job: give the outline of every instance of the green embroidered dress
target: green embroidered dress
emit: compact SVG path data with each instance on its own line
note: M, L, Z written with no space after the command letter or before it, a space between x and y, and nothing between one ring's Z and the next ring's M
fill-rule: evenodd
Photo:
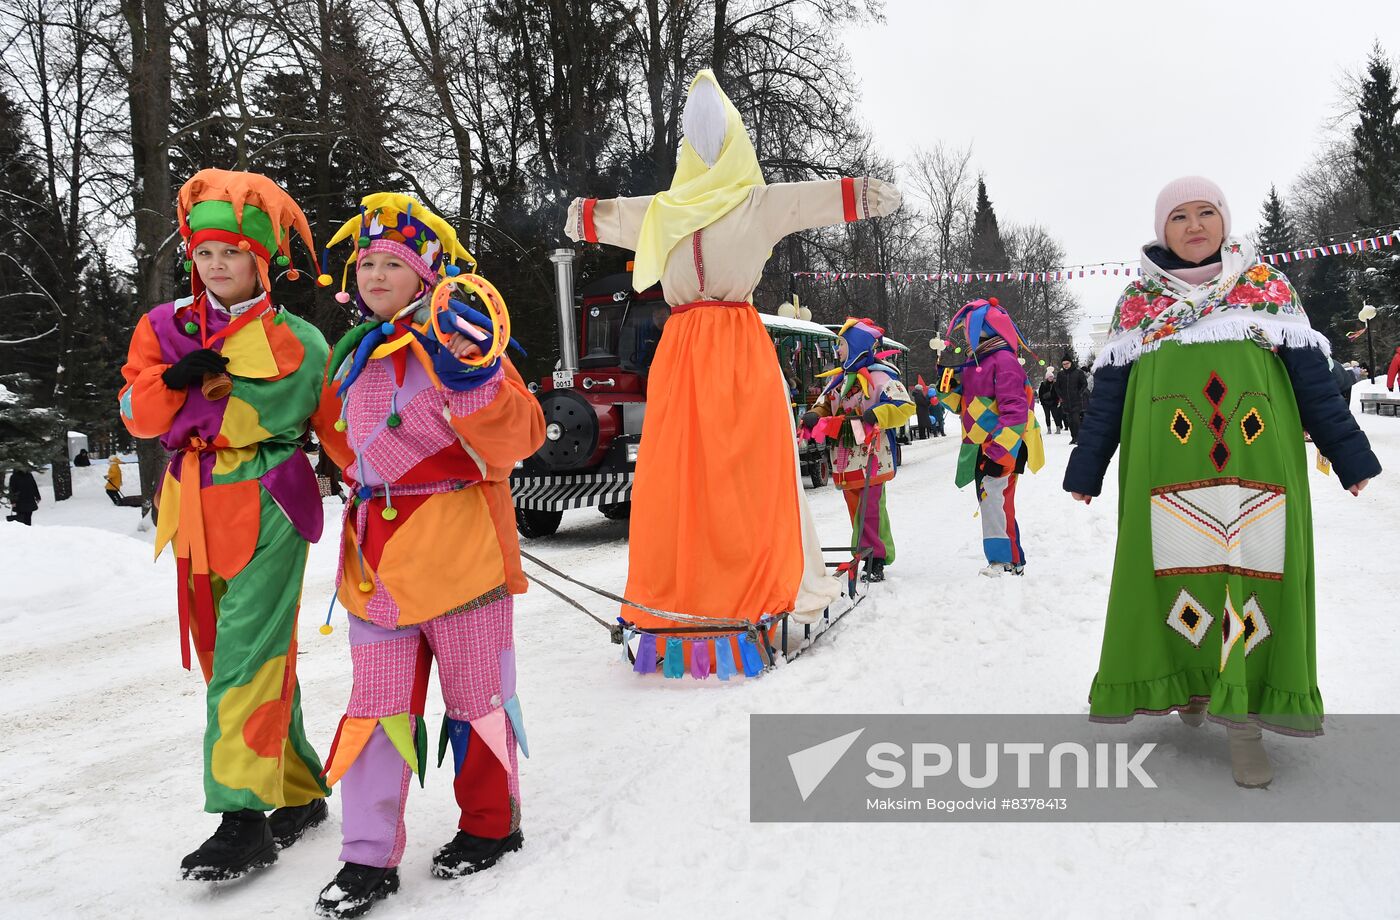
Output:
M1282 273L1256 262L1246 243L1227 241L1219 279L1191 288L1143 259L1145 278L1125 290L1112 326L1116 334L1097 363L1127 370L1121 425L1118 539L1099 669L1090 690L1090 714L1095 720L1124 721L1139 713L1165 713L1207 699L1209 714L1235 723L1255 718L1264 726L1295 734L1319 734L1324 710L1316 675L1314 574L1308 462L1295 389L1278 348L1329 350L1325 338L1311 328L1295 293ZM1074 456L1066 487L1079 479Z

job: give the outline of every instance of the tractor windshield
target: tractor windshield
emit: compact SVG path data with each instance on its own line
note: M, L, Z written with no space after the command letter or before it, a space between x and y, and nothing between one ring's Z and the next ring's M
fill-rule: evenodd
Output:
M625 371L643 374L648 372L671 310L664 301L645 302L623 301L590 305L586 310L586 351L580 363L583 368L617 367Z

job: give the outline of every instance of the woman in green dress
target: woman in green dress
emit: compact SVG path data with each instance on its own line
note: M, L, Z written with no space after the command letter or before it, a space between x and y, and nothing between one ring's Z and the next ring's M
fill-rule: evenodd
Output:
M1172 181L1157 198L1155 242L1142 247L1142 277L1124 290L1111 325L1111 339L1096 363L1092 397L1063 487L1086 505L1099 494L1109 462L1121 443L1118 541L1099 669L1090 691L1090 718L1112 722L1175 711L1196 727L1208 716L1226 725L1235 782L1246 787L1266 786L1273 777L1259 727L1300 735L1321 734L1323 706L1316 679L1314 559L1305 430L1354 496L1382 469L1328 371L1329 341L1312 327L1288 278L1257 259L1250 243L1230 236L1228 205L1217 185L1198 176Z

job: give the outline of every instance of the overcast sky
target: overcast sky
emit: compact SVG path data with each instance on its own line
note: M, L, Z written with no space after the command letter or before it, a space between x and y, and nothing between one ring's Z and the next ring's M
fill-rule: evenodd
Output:
M1376 37L1393 57L1400 52L1400 3L1202 2L1028 2L1024 0L887 0L886 23L849 31L846 38L863 97L861 111L886 155L901 161L915 145L972 144L974 164L984 174L1000 222L1040 222L1062 241L1072 262L1131 259L1151 236L1155 194L1168 181L1184 174L1204 174L1220 184L1229 200L1235 233L1255 230L1271 181L1284 193L1325 138L1325 122L1340 112L1347 73L1360 70ZM1122 283L1089 284L1076 282L1087 320L1108 318Z

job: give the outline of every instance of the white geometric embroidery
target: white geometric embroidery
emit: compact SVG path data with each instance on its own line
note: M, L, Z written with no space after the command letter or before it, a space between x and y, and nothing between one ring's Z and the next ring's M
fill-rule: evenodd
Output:
M1194 646L1199 647L1202 640L1207 633L1214 618L1205 607L1184 588L1182 588L1167 618L1167 624L1190 642Z
M1222 628L1222 637L1220 669L1223 673L1232 650L1241 637L1244 631L1244 624L1234 606L1227 586L1226 590L1225 605L1221 618Z
M1258 601L1257 595L1252 595L1243 607L1243 628L1246 643L1245 650L1247 656L1263 641L1271 635L1271 629Z
M1154 566L1157 576L1225 572L1281 581L1285 555L1286 519L1286 495L1281 487L1232 478L1222 478L1199 484L1154 488L1151 499L1151 520Z

